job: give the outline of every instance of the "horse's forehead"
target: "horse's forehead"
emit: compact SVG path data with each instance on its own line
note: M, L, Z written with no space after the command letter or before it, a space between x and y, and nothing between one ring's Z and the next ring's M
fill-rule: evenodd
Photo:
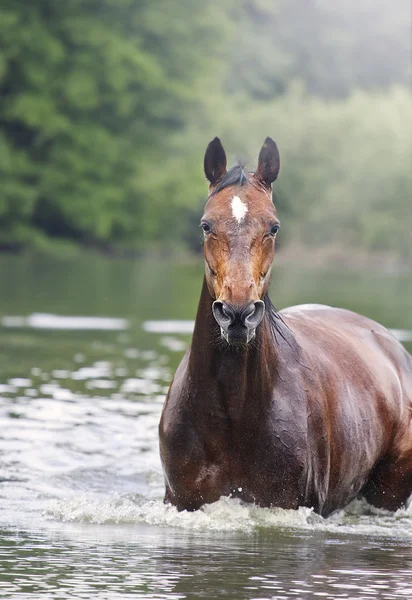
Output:
M205 209L205 213L220 221L231 222L240 225L245 225L252 220L261 217L269 217L276 214L275 208L269 196L262 192L252 191L245 186L240 188L234 188L226 190L210 198L207 203Z
M244 221L246 215L249 211L249 209L246 201L242 199L237 195L234 195L231 200L230 206L231 206L232 217L236 220L239 225Z

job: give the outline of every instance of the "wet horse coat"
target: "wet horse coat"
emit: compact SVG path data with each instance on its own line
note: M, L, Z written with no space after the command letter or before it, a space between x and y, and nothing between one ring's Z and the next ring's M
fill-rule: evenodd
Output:
M318 305L296 306L277 313L267 294L275 238L279 224L271 198L271 185L279 172L279 157L275 143L268 137L260 154L256 174L246 174L239 166L226 173L226 156L218 138L209 145L205 158L205 171L211 185L202 225L205 235L205 276L198 309L192 343L177 370L166 399L159 428L161 456L166 484L166 500L180 508L192 510L229 494L261 506L289 508L308 506L325 516L362 494L373 505L393 510L405 505L412 491L412 357L382 325L349 311Z

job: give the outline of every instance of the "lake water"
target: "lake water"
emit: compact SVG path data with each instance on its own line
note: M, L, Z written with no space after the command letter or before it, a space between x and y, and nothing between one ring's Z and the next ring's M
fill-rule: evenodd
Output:
M180 513L162 504L163 484L158 452L157 427L164 397L173 373L188 343L202 280L202 263L185 264L147 261L114 261L86 256L81 260L28 259L0 256L0 598L49 598L256 599L361 598L412 599L412 509L393 514L374 510L359 502L325 520L306 508L295 511L261 509L226 498L195 513ZM375 318L394 330L412 351L412 275L349 271L317 271L274 269L271 296L278 308L295 303L321 302L346 307Z

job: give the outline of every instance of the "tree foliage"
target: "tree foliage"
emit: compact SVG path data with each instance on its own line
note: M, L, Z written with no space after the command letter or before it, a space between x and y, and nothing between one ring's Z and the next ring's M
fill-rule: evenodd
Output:
M154 192L159 191L158 180L163 181L163 200L165 191L163 170L173 149L173 137L183 130L187 121L201 106L201 91L207 78L199 68L199 62L210 45L215 48L209 54L210 69L218 69L219 30L212 17L213 1L206 6L189 1L109 0L92 1L68 0L63 4L48 0L35 0L29 4L23 0L1 5L0 20L1 59L0 88L3 100L0 115L1 192L0 199L1 236L3 241L24 240L43 235L64 236L88 242L110 242L139 237L143 239L158 235L158 225L154 220L152 203L161 205Z
M316 246L339 243L342 247L361 248L371 251L393 251L402 257L412 256L412 137L411 133L412 115L411 94L400 86L385 93L356 92L347 99L331 103L323 99L311 97L301 90L294 90L252 111L244 112L245 99L239 99L235 109L221 115L222 121L219 130L231 146L239 148L243 155L252 157L252 168L260 146L269 129L277 139L281 157L281 172L275 187L275 200L281 220L288 230L287 236L307 245ZM232 116L238 114L245 115L240 129ZM250 132L246 141L244 131Z
M236 25L234 46L236 50L231 57L227 88L232 91L245 91L253 98L267 99L286 92L290 82L297 79L301 81L308 93L328 98L339 98L347 96L356 88L374 91L384 89L399 83L408 84L411 66L410 57L410 29L411 25L410 6L408 0L398 0L392 7L382 0L347 0L343 2L332 2L328 0L240 0L241 9L235 12Z
M169 247L180 240L197 245L196 227L206 189L201 167L204 149L210 138L220 134L228 150L254 157L265 135L273 135L281 148L282 171L277 190L292 234L307 244L328 244L332 239L370 250L386 249L404 255L411 254L411 97L407 87L409 72L409 30L407 1L399 0L395 11L387 3L368 0L331 3L324 0L228 0L225 4L214 0L68 0L59 3L52 0L1 0L0 5L0 246L45 246L51 237L101 247Z

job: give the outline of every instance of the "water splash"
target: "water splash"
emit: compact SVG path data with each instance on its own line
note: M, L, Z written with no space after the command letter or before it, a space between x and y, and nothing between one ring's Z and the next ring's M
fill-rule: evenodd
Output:
M46 517L65 522L104 524L138 524L143 523L160 527L167 527L183 529L189 531L251 532L260 529L283 529L307 531L319 531L360 535L412 538L412 506L407 510L399 510L395 513L373 508L364 501L356 500L345 509L325 519L315 513L309 508L302 507L297 510L287 510L279 508L268 509L244 503L238 499L224 497L212 504L206 505L196 512L178 511L175 507L163 504L161 500L144 501L141 497L127 497L116 495L100 498L94 497L88 494L83 494L67 500L52 500L44 513Z

